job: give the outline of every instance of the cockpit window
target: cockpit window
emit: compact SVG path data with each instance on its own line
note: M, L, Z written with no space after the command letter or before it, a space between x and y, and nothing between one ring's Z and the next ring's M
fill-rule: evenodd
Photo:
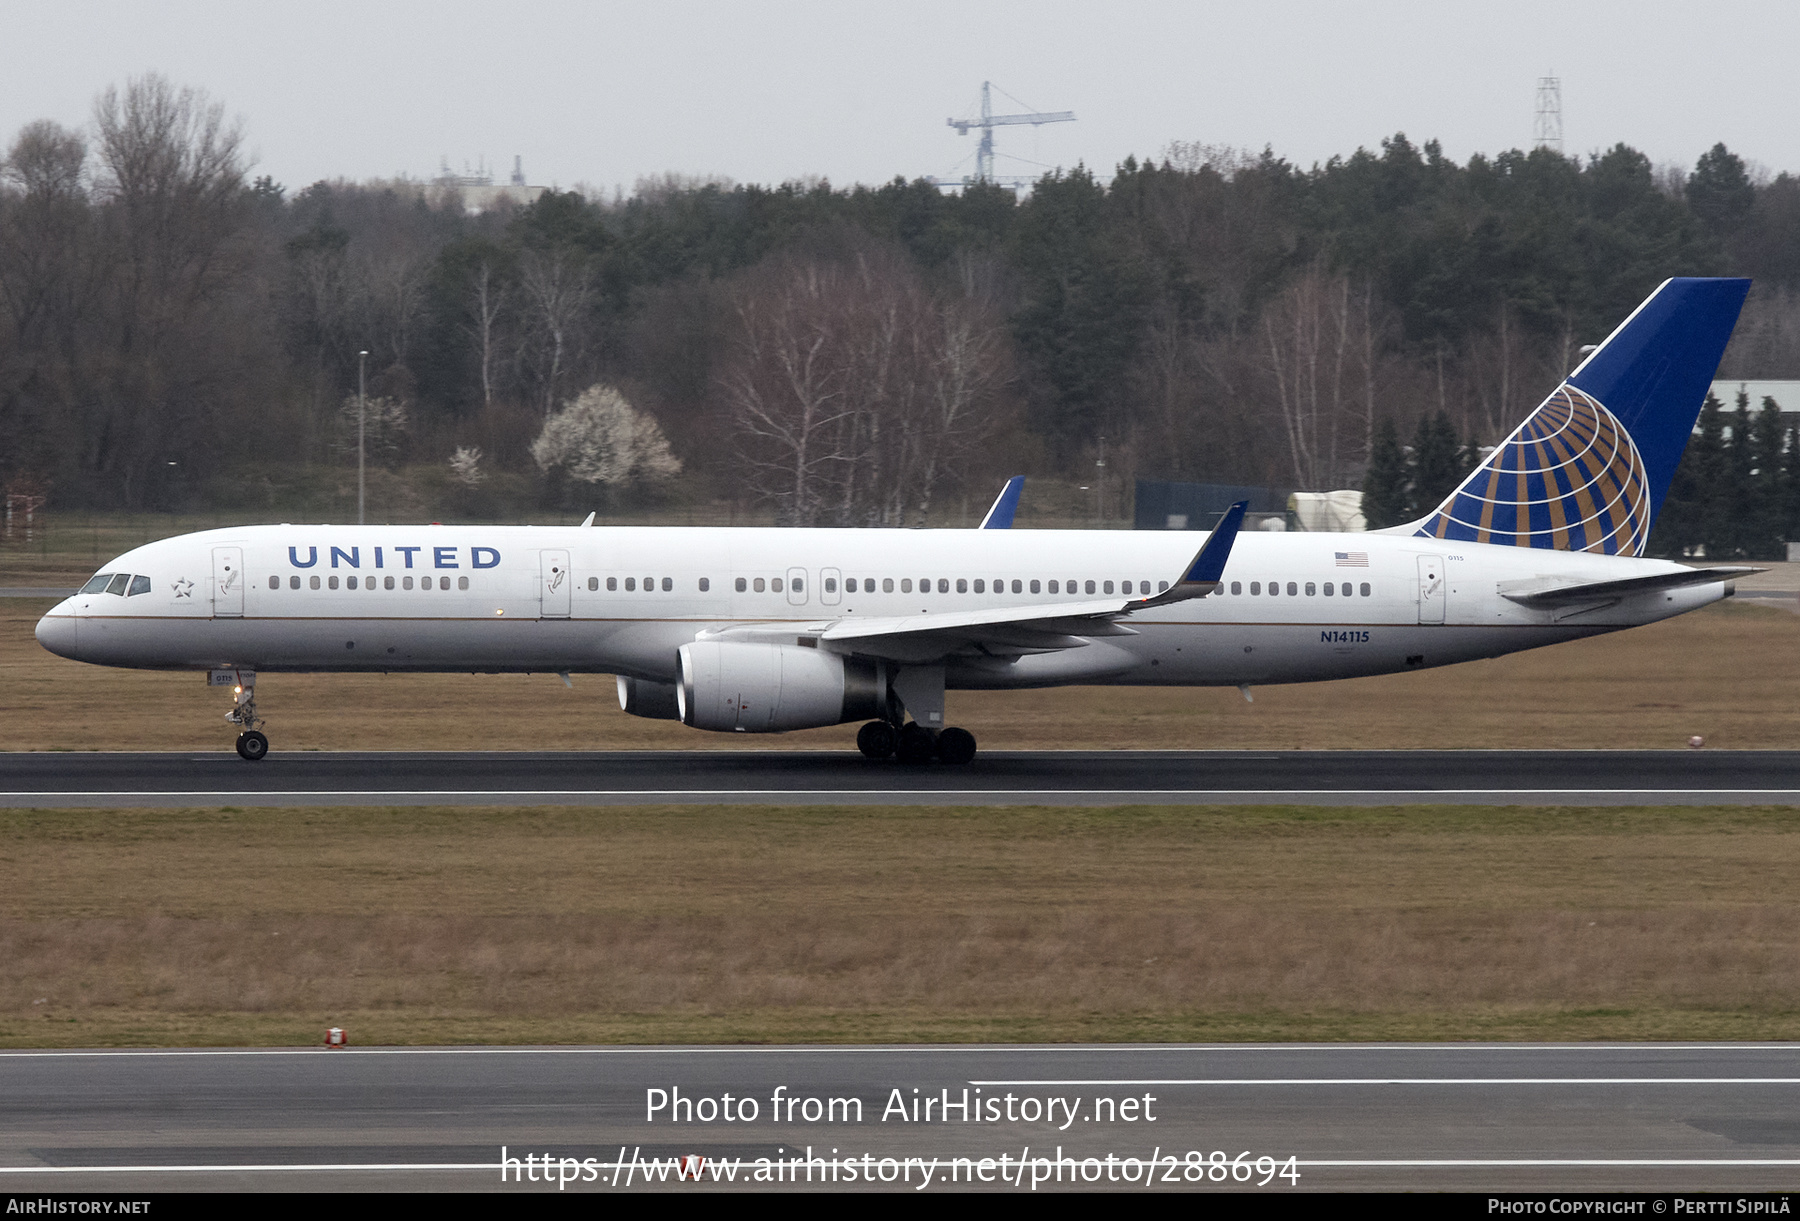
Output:
M83 587L80 592L84 594L95 594L104 592L108 584L112 580L113 574L103 573L92 577Z
M151 593L151 579L144 575L133 575L131 582L128 596L134 596Z
M115 574L106 587L106 592L124 597L131 581L131 574Z

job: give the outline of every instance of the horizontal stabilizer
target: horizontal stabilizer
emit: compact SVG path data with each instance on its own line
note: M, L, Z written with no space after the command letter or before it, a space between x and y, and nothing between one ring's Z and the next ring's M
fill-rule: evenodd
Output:
M1752 566L1721 567L1686 569L1647 576L1606 581L1569 584L1546 578L1501 583L1498 590L1501 596L1519 604L1536 608L1555 607L1604 599L1615 599L1653 591L1724 582L1767 570Z

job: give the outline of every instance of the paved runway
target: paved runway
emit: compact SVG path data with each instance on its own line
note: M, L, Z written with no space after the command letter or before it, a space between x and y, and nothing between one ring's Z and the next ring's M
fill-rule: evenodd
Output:
M0 1188L10 1192L244 1189L500 1189L500 1156L564 1159L594 1159L592 1177L570 1188L606 1189L671 1183L668 1158L696 1154L750 1179L758 1158L838 1157L837 1166L814 1164L814 1185L861 1186L866 1167L894 1189L967 1188L970 1174L996 1190L1052 1190L1059 1156L1065 1188L1305 1190L1311 1188L1745 1190L1790 1186L1800 1174L1800 1050L1788 1045L1554 1046L1464 1045L1406 1046L413 1049L0 1054ZM1214 1150L1239 1166L1213 1172Z
M113 806L373 804L580 804L673 803L1037 804L1092 805L1121 803L1375 804L1433 802L1476 804L1792 804L1800 801L1800 751L1646 751L1138 752L985 752L967 767L872 763L851 752L749 751L494 753L275 752L254 765L223 749L212 753L0 753L0 806Z

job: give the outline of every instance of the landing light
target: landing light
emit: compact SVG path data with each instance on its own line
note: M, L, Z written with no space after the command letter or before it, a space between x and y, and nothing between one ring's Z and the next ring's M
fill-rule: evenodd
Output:
M498 616L504 615L504 609L497 609L494 613Z

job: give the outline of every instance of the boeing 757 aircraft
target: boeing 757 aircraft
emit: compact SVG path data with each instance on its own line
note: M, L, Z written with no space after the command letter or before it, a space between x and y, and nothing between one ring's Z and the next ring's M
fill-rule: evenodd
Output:
M39 621L37 639L57 655L108 666L198 670L233 690L238 753L255 761L269 750L254 696L258 674L317 671L614 673L625 712L722 732L763 733L864 721L857 742L867 756L968 763L977 749L973 734L945 723L945 690L1049 688L1070 684L1242 686L1372 675L1489 657L1661 620L1723 599L1746 568L1699 569L1643 557L1646 541L1749 287L1740 279L1670 279L1660 286L1431 514L1410 525L1368 534L1238 533L1244 505L1236 505L1195 550L1191 532L1010 531L1016 481L980 530L620 528L578 527L277 525L215 530L155 542L122 555Z

